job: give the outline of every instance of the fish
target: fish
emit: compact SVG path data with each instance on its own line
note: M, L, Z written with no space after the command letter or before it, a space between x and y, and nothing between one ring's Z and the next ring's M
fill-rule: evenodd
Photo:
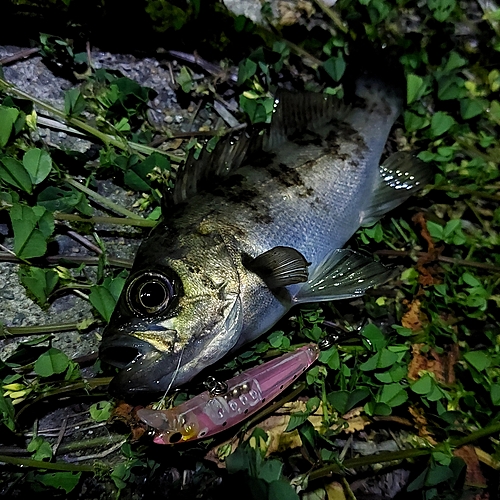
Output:
M360 226L370 226L429 182L430 169L411 152L396 152L380 163L391 128L402 111L402 99L396 90L376 78L365 76L355 82L352 103L326 94L279 92L276 97L269 131L262 135L245 134L220 139L212 153L203 148L198 158L192 153L178 170L174 187L165 197L162 220L138 248L132 269L108 325L103 332L99 353L101 361L118 369L110 385L110 393L126 397L152 395L168 392L190 381L203 370L265 333L295 305L359 297L372 287L387 282L393 275L393 271L367 255L343 247Z

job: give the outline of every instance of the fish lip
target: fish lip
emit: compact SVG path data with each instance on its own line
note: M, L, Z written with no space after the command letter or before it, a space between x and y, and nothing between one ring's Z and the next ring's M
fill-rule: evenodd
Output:
M126 369L136 362L141 357L145 356L154 352L161 353L148 342L130 335L117 334L103 339L99 349L99 358L105 363L121 370Z
M130 335L117 334L103 340L99 350L99 357L105 363L119 369L118 373L113 378L108 388L109 393L116 397L132 397L135 395L139 395L143 396L157 392L156 388L152 384L154 383L149 376L165 353L163 353L147 342Z
M108 388L109 393L116 397L136 400L138 398L145 400L162 392L162 379L170 375L170 371L164 372L165 358L173 358L176 364L178 354L161 351L148 342L132 335L116 331L104 337L99 350L99 356L102 362L119 369L118 373L113 378Z

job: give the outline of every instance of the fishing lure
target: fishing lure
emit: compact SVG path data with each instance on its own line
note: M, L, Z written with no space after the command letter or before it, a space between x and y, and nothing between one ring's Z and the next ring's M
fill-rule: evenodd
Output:
M170 444L195 440L209 437L237 424L258 411L290 385L317 360L321 348L316 344L311 343L242 373L224 383L212 381L212 385L208 390L173 408L165 410L141 409L137 411L137 417L156 431L154 441L158 444Z

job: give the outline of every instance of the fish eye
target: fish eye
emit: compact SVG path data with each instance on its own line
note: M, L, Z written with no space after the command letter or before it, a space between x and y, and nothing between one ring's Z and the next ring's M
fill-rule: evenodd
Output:
M140 316L147 314L157 314L163 312L168 306L175 293L171 282L165 275L155 272L145 272L133 279L128 287L126 294L127 303L134 313Z

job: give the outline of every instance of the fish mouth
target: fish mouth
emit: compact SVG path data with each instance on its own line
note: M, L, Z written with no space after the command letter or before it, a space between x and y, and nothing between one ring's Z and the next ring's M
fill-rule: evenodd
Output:
M99 358L105 363L121 370L126 368L138 361L143 357L147 356L153 350L157 350L149 343L145 341L129 335L117 335L103 340L99 350Z

